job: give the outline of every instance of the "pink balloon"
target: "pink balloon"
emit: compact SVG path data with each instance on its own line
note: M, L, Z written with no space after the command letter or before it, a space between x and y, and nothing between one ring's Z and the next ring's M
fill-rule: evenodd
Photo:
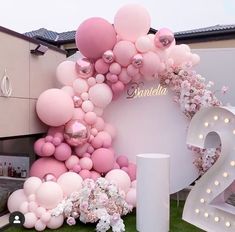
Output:
M36 201L40 206L45 208L48 209L52 209L56 207L63 199L63 192L59 184L55 182L49 181L50 182L46 182L42 183L36 193Z
M115 74L109 73L106 75L106 79L109 81L113 83L116 83L118 80L118 76Z
M132 188L127 192L126 197L126 202L134 207L136 207L136 189Z
M139 69L135 67L134 68L134 64L133 66L132 64L128 66L127 69L127 74L132 77L138 74L139 73Z
M75 108L73 112L73 115L72 120L83 120L85 114L83 110L80 108Z
M95 171L91 171L91 179L93 179L95 181L102 176L97 172Z
M112 181L116 183L118 187L126 193L129 191L131 185L131 181L127 173L124 171L120 169L116 169L108 172L105 177L108 181Z
M113 169L120 169L120 165L119 167L118 163L115 162Z
M133 56L132 61L132 65L136 68L138 69L142 67L143 65L144 60L142 55L140 54L135 54L137 55Z
M113 62L115 57L114 56L113 51L111 50L109 50L105 52L104 53L102 57L104 61L104 62L109 64Z
M97 117L95 113L93 112L88 112L87 114L86 112L84 119L87 124L91 125L95 123L97 119Z
M89 146L89 144L87 143L83 144L85 145L75 147L75 152L77 156L82 157L83 155L87 150Z
M88 170L84 169L85 170L81 170L79 173L79 174L83 179L83 180L91 178L91 172Z
M79 164L75 164L77 165L73 166L72 171L78 173L81 171L81 166Z
M57 182L60 186L62 188L64 197L68 197L72 192L77 192L81 190L83 180L82 180L81 176L74 172L67 172L63 174L58 178Z
M45 139L43 138L41 138L37 140L34 144L34 151L37 155L42 156L42 147L45 143Z
M62 174L67 171L65 164L53 158L40 158L33 163L30 170L30 176L35 176L41 178L39 179L43 179L44 176L49 173L54 175L57 178Z
M76 62L70 61L63 61L63 62L59 64L56 71L56 75L57 79L62 85L66 85L71 86L73 82L77 77L78 79L78 73L76 72L75 63Z
M109 68L109 64L105 63L103 59L102 60L101 58L97 60L95 64L95 69L97 73L104 74L108 72Z
M123 68L119 76L119 79L122 83L127 84L131 81L132 77L131 79L131 76L128 75L127 70L128 69Z
M54 217L56 216L52 217L51 218L47 224L47 227L50 229L57 229L61 227L63 225L64 221L64 216L62 215L58 215L60 216Z
M146 35L144 36L142 36L138 38L135 44L136 47L139 52L143 53L147 52L151 50L151 42L150 38Z
M29 204L26 200L25 202L21 203L18 210L22 213L25 214L29 212L29 206L28 208Z
M82 94L83 92L87 92L87 91L89 87L86 80L81 78L76 79L73 83L73 85L74 91L78 94Z
M171 46L171 44L174 42L175 38L174 40L174 35L172 31L166 28L162 28L160 29L159 29L155 35L154 42L156 47L161 49L165 49Z
M40 186L42 184L42 180L40 178L36 177L29 177L24 183L24 191L27 196L32 195L30 194L35 194L37 190Z
M94 108L94 106L92 102L88 100L85 100L82 104L82 109L85 113L90 112L92 112Z
M87 157L84 157L80 159L80 165L82 169L91 170L92 169L93 163L91 159Z
M78 120L71 120L65 125L64 136L64 137L67 143L72 146L76 146L85 144L88 140L90 135L90 129L86 124L85 122Z
M48 131L48 135L50 135L54 137L61 137L59 138L63 139L63 136L64 126L60 126L58 127L50 127Z
M102 138L101 138L97 136L91 141L92 146L96 149L101 148L103 144L103 142Z
M21 203L27 201L27 199L23 189L19 189L15 191L9 196L7 204L8 208L8 209L10 212L11 213L15 211L19 211L19 206L20 208Z
M169 52L168 58L171 58L173 60L174 64L174 65L178 66L185 62L191 61L190 60L191 56L190 49L187 45L181 44L182 45L177 45L171 48Z
M143 56L144 60L143 65L140 69L140 71L143 75L147 76L151 76L161 71L161 62L159 56L155 53L150 51L150 52L145 53Z
M147 34L150 28L151 20L148 12L145 8L140 5L134 4L129 4L120 8L116 14L114 20L114 26L116 31L119 36L123 39L129 40L134 42L137 38L143 35Z
M128 41L121 41L117 43L114 48L113 51L116 58L116 62L117 62L121 65L125 67L127 67L131 62L132 57L137 53L135 46L132 42Z
M36 211L36 215L39 219L45 212L46 214L46 209L42 207L38 207Z
M49 222L51 218L51 214L48 212L46 212L42 214L40 220L44 223L48 223Z
M37 221L37 217L36 217L35 213L31 212L29 212L24 215L25 219L25 221L23 225L25 228L33 228L35 225Z
M61 143L60 145L56 147L54 155L56 159L60 161L64 161L68 159L71 155L72 154L72 150L70 146L69 145L65 143Z
M110 134L105 131L102 131L98 133L97 137L101 138L102 140L102 146L105 148L109 148L111 146L112 142L112 138Z
M132 181L136 180L136 165L132 163L129 163L128 168L128 174L131 180Z
M29 211L32 212L36 213L37 207L38 209L38 204L36 202L32 201L33 202L29 202L28 207Z
M193 65L197 65L200 61L200 56L196 54L192 54L191 58L192 62Z
M89 95L90 99L94 105L101 108L105 108L112 100L112 92L110 88L107 84L103 83L101 84L97 84L93 86L89 89Z
M114 93L118 95L119 94L123 92L121 91L123 91L125 87L123 83L120 81L119 81L114 84L112 84L112 89Z
M103 130L105 125L103 118L99 117L98 116L95 124L94 127L99 131Z
M55 151L55 147L53 143L49 142L47 142L43 144L41 150L41 155L44 156L51 156L53 155Z
M78 48L81 53L86 57L88 58L95 59L102 57L103 53L107 51L108 50L112 50L112 49L116 42L116 35L115 31L113 27L109 22L104 19L100 18L90 18L86 20L77 28L76 35L75 34L77 48Z
M114 157L114 153L108 149L104 148L100 148L96 150L93 153L91 158L93 162L93 166L94 170L100 173L106 173L112 169L114 165L115 161Z
M45 141L48 142L52 142L53 140L53 136L49 135L48 134L45 138Z
M123 166L124 167L128 167L129 161L127 157L123 155L121 155L117 157L116 161L122 169Z
M116 63L112 63L109 68L110 73L118 75L118 73L119 75L121 71L121 67L118 63L114 62Z
M73 155L69 157L68 160L66 160L65 164L68 169L73 169L73 167L79 163L79 158L77 156Z
M87 79L85 78L87 78L91 77L93 73L94 69L92 62L90 61L86 58L80 58L82 59L78 59L76 63L76 70L79 76L79 77Z
M40 231L44 231L46 228L46 224L44 224L41 220L37 220L37 222L35 224L35 230Z
M36 106L36 110L39 117L45 124L52 126L59 126L63 125L71 119L72 117L74 105L72 100L70 96L63 91L59 89L49 89L45 91L39 96Z
M53 138L53 139L52 143L56 146L59 146L60 145L62 141L61 138L57 137Z
M62 90L66 93L71 97L73 97L75 93L74 92L73 88L71 87L73 82L71 82L71 86L65 86L60 89Z

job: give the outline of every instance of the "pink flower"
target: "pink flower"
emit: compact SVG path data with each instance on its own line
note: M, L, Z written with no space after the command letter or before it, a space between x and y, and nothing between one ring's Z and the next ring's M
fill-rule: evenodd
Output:
M224 85L221 89L222 94L226 94L229 89L229 87L225 86Z
M69 226L75 225L76 224L76 220L72 217L68 217L66 221Z
M81 210L87 210L88 206L88 202L87 201L85 201L83 202L82 203L80 207L81 207Z

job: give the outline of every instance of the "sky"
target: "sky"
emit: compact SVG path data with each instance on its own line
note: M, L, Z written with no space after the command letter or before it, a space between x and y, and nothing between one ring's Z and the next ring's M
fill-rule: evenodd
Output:
M116 11L123 5L130 3L137 3L146 7L150 14L152 20L151 27L157 29L163 27L167 27L175 31L179 31L193 29L221 24L235 24L235 0L160 0L137 0L133 1L123 0L42 0L38 1L34 0L1 0L0 11L0 26L6 27L21 33L41 28L46 28L54 31L61 32L65 31L76 30L80 23L87 18L96 16L105 18L112 23Z

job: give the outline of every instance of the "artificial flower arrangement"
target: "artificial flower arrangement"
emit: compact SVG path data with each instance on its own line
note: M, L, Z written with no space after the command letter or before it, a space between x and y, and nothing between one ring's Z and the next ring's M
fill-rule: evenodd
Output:
M76 224L76 219L78 219L84 223L97 223L96 227L96 231L101 232L107 232L111 227L113 232L121 232L125 231L125 226L121 217L122 216L127 214L133 210L133 206L129 204L125 201L125 192L119 189L115 183L107 181L105 178L99 178L95 181L91 179L86 179L82 185L82 189L78 192L74 192L68 197L61 202L52 212L52 216L58 216L62 214L65 216L67 224L71 226Z

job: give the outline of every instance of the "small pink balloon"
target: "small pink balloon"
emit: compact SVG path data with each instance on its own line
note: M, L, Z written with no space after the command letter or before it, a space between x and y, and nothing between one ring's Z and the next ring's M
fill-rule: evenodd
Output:
M94 108L94 106L92 102L88 100L87 100L83 102L82 105L82 109L85 113L90 112L92 112Z
M128 173L131 180L132 181L136 180L136 165L132 163L129 163L128 168Z
M105 76L101 74L97 74L95 78L96 78L96 82L99 83L103 83L105 79Z
M62 140L63 136L64 126L60 126L58 127L49 127L48 134L49 135L53 136L54 137L60 137L60 135Z
M99 131L103 130L105 125L103 118L99 117L98 116L95 124L94 127Z
M113 83L112 86L111 85L113 91L115 94L119 94L123 92L121 91L123 91L125 87L123 83L121 81L117 81L114 85Z
M53 181L56 182L56 177L52 174L49 173L47 174L43 177L43 181L45 182L49 181Z
M46 209L42 207L38 207L36 211L36 215L39 219L46 211Z
M59 146L60 145L62 141L61 138L57 137L54 137L52 142L55 146Z
M29 196L36 193L37 189L39 188L42 183L42 180L40 178L36 177L29 177L24 183L24 191L27 196Z
M163 28L159 29L155 35L154 42L156 47L162 49L166 49L166 48L170 47L170 46L173 42L175 39L174 40L174 35L172 31L166 28Z
M137 52L135 46L132 42L128 41L119 41L115 46L113 50L116 60L116 62L125 67L127 67L131 62L132 58Z
M131 64L132 65L128 65L127 70L127 74L132 77L138 74L139 73L139 69L135 67L135 66Z
M84 112L81 108L75 108L73 112L73 116L72 119L75 120L83 120L84 118L85 113Z
M111 136L108 132L104 131L100 131L102 132L99 132L97 136L102 139L102 143L104 148L108 148L110 147L112 143L112 138Z
M83 169L85 170L81 170L79 173L79 174L82 178L83 180L91 178L91 172L89 170Z
M45 142L47 143L43 144L41 151L42 156L48 156L46 157L51 156L53 155L55 151L55 147L53 143L49 142Z
M119 81L120 81L125 84L128 84L131 80L132 79L131 76L128 75L126 67L125 69L124 67L119 75Z
M114 157L114 153L108 149L104 148L100 148L96 150L95 150L92 155L93 166L94 170L100 173L106 173L112 169L114 165L115 161Z
M132 65L136 68L141 68L143 65L144 59L142 55L141 54L137 54L133 56L132 61Z
M105 63L103 59L100 59L96 61L95 65L95 69L97 73L104 74L108 72L109 68L109 64Z
M90 145L87 150L88 153L90 154L94 152L94 150L93 146Z
M84 157L91 158L91 155L88 153L86 153L82 156ZM90 146L89 147L90 149Z
M75 95L76 96L73 96L74 107L77 108L79 108L80 107L82 103L82 99L79 97Z
M80 165L82 169L91 170L92 169L93 163L91 159L87 157L84 157L80 159Z
M85 93L83 92L88 92L86 91L90 88L89 87L86 80L81 78L76 79L73 83L73 86L75 93L80 94Z
M120 169L120 168L119 164L115 162L113 169Z
M79 164L75 164L77 165L73 166L72 170L77 173L78 173L82 170L80 165Z
M103 142L102 138L101 138L97 136L91 141L92 146L96 149L101 148L103 144Z
M97 172L95 171L91 171L91 179L93 179L95 181L102 176Z
M108 73L106 76L106 79L111 82L114 83L116 83L118 80L118 76L115 74Z
M23 225L24 227L30 229L28 228L33 228L35 225L37 221L37 219L36 215L32 212L29 212L24 215L25 221Z
M51 214L48 212L46 212L42 214L40 220L41 218L42 222L46 223L50 221L51 217Z
M89 77L91 78L88 78L87 82L89 86L92 86L96 84L96 79L93 77Z
M93 112L89 112L85 114L84 119L87 124L91 125L95 123L97 119L97 117L95 113Z
M45 138L45 141L48 142L52 142L53 140L53 136L49 135L48 134Z
M136 207L136 189L134 188L132 188L127 192L126 197L126 202L134 207Z
M76 70L79 76L79 77L87 79L88 78L92 76L94 69L93 64L86 58L82 58L78 60L77 59L76 66Z
M72 150L70 146L69 145L65 143L61 143L60 145L56 147L54 155L56 159L60 161L64 161L68 159L71 155L72 154Z
M38 231L44 231L46 228L46 224L44 224L41 220L37 220L37 222L35 224L35 230Z
M105 52L104 53L102 57L105 63L109 64L113 62L114 62L114 55L112 50L109 50Z
M66 160L65 164L68 169L73 169L73 167L79 163L79 158L77 156L73 155L69 157L68 160Z
M43 138L41 138L37 140L34 144L34 151L37 155L42 156L43 156L42 152L42 148L45 143L45 139Z
M29 211L32 212L36 213L37 207L38 209L38 204L37 203L32 201L33 202L29 202L28 207Z
M123 155L121 155L117 157L116 161L122 169L123 166L124 167L128 167L129 161L127 157Z
M151 50L151 42L150 38L147 35L139 37L135 43L136 47L139 52L143 53L147 52Z
M119 73L120 75L121 69L121 68L120 64L119 64L115 62L116 63L112 63L109 68L110 73L118 75Z
M29 203L26 201L22 203L20 204L22 205L20 205L18 210L22 213L25 214L29 212L29 208L28 207Z
M85 152L87 152L87 150L89 146L89 144L87 143L83 144L85 145L75 147L75 152L78 157L82 157Z
M72 146L76 146L85 144L89 138L90 134L90 130L86 123L79 120L70 120L65 126L64 137L67 143Z

